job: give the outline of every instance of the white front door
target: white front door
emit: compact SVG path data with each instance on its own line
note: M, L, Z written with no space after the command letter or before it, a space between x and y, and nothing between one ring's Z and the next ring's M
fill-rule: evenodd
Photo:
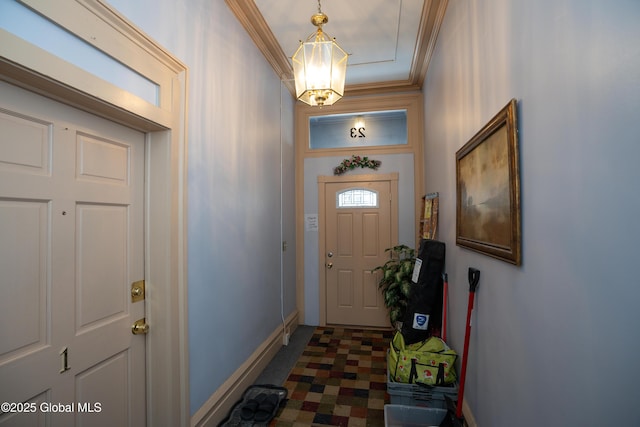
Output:
M326 320L327 324L334 324L373 327L390 327L389 315L378 286L381 274L372 270L388 261L389 256L384 250L392 245L392 222L391 217L392 203L396 203L391 196L391 181L355 182L328 182L325 187L325 234Z
M131 303L131 283L144 278L143 230L144 166L144 134L4 83L0 81L0 402L10 402L0 409L0 426L145 426L145 336L132 334L130 325L144 316L144 301Z

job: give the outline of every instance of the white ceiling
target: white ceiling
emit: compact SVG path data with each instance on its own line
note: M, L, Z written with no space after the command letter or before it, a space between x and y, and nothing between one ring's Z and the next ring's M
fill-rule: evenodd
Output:
M438 31L446 8L447 0L321 0L321 10L329 17L329 21L323 28L349 55L346 86L346 95L369 91L418 89L421 87ZM318 11L318 0L225 0L287 86L292 87L291 57L300 43L317 30L310 22L311 16Z

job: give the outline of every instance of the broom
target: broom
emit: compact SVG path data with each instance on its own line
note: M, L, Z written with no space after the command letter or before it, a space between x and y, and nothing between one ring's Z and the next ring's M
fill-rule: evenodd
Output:
M469 268L468 272L469 288L469 293L466 328L460 379L460 387L459 387L457 404L449 397L445 396L447 404L447 415L440 425L442 427L465 427L464 419L462 415L462 406L464 395L465 382L467 365L471 325L471 315L473 310L475 295L478 286L480 275L480 271L474 268Z

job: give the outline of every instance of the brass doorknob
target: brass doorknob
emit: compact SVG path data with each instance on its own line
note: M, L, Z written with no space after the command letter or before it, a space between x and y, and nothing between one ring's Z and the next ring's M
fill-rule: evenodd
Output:
M330 269L333 267L333 263L332 262L328 262L330 263L326 264L326 266L329 270Z
M132 326L132 332L134 335L147 334L149 330L149 326L150 325L146 324L145 318L144 318L137 320Z

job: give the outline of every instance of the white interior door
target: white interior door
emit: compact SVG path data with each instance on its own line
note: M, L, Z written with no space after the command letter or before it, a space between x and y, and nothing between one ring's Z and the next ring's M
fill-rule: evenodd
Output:
M131 333L132 322L144 317L144 301L131 303L131 283L144 278L143 252L144 134L4 83L0 82L0 301L0 402L12 402L14 406L1 408L0 426L145 426L145 336Z
M392 245L392 235L391 204L396 202L391 198L391 181L376 181L374 182L343 182L327 183L325 187L325 213L325 236L326 320L328 324L334 324L377 327L389 327L390 323L387 310L384 304L382 295L378 287L380 276L379 272L373 272L374 268L385 263L389 256L384 250Z

